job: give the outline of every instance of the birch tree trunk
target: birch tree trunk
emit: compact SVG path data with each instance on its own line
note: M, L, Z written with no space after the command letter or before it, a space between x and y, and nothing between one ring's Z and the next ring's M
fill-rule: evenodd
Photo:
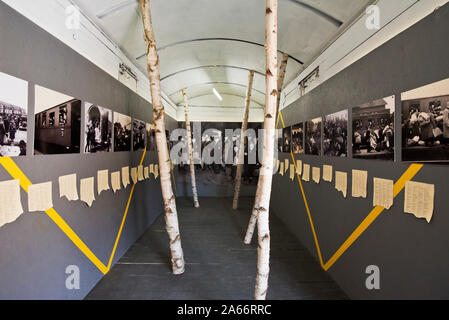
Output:
M166 227L169 237L170 243L172 270L174 274L182 274L185 270L185 265L179 230L177 211L175 197L173 193L170 174L170 168L171 164L167 144L165 130L165 111L162 102L160 81L159 60L156 49L156 45L151 17L150 0L139 0L144 29L144 37L147 47L147 66L149 75L151 96L152 96L153 114L153 120L155 128L157 150L160 169L161 184L162 194L164 202Z
M254 71L250 69L249 75L248 84L245 103L245 107L242 125L241 134L240 144L238 158L236 176L235 185L235 189L233 201L233 209L237 211L240 192L241 182L242 169L244 160L244 151L245 137L245 133L247 129L248 120L251 97L252 87L254 76Z
M277 101L276 114L276 118L278 117L280 106L281 92L282 94L284 80L287 66L289 55L285 53L283 53L282 60L277 83L278 93Z
M187 135L188 148L190 165L191 181L193 198L194 202L194 207L199 209L200 205L199 204L197 190L195 174L195 167L193 155L192 136L191 132L191 128L188 116L188 111L187 98L186 94L185 89L182 89L182 94L183 98L185 115L185 119Z
M269 210L272 184L274 148L275 131L276 109L278 94L277 80L278 76L277 43L278 0L266 0L266 100L264 125L262 165L258 185L257 192L260 196L259 203L255 203L255 209L257 213L258 237L258 253L257 274L255 292L255 300L265 300L268 287L270 247Z

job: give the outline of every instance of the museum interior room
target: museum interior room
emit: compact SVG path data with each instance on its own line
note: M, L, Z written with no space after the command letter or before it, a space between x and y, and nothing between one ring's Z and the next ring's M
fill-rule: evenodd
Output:
M447 0L41 0L32 1L0 0L0 300L205 300L442 300L449 299L449 199L444 195L449 189L449 63L449 4ZM241 314L261 309L240 309Z

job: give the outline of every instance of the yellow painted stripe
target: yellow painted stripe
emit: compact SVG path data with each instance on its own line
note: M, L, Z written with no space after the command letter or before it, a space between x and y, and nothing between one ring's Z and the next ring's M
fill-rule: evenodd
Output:
M46 213L53 221L93 264L104 274L107 272L107 268L93 253L76 234L67 224L57 212L54 208L45 211ZM9 173L14 179L19 179L21 187L28 193L28 187L33 184L30 181L10 157L5 158L0 158L0 163Z
M282 123L283 128L285 128L285 125L283 117L281 111L279 111L280 118Z
M360 236L377 218L385 209L382 207L376 206L365 219L356 229L336 252L323 267L326 272L341 256ZM410 180L420 171L423 166L422 164L412 164L408 169L394 185L394 198L402 191L405 186L406 181Z
M129 197L122 220L113 248L110 256L107 268L107 273L110 269L112 264L113 258L114 258L117 246L120 239L123 228L127 215L132 198L135 187L135 184L133 184L131 190ZM142 165L146 154L146 149L145 149L140 162L139 165Z

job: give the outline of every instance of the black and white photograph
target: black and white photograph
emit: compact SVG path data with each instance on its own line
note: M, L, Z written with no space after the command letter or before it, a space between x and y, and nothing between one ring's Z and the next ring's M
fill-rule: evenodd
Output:
M292 132L291 127L287 127L283 129L283 145L282 152L286 153L290 153L291 149L291 134Z
M395 96L391 96L376 100L356 107L352 109L353 133L353 158L390 160L394 160L394 122L395 100Z
M347 139L348 131L348 110L344 110L339 112L328 115L324 117L324 125L323 132L324 130L323 143L323 152L324 156L341 157L347 157L348 155Z
M133 147L133 151L137 151L144 150L146 147L145 143L146 129L146 123L137 119L133 119L133 139L132 137L133 144L132 142Z
M302 154L304 153L304 149L303 145L304 141L304 136L303 123L299 123L299 124L294 125L293 124L291 133L292 143L292 152L295 154Z
M449 161L449 78L447 79L406 92L401 95L402 105L402 157L404 161L418 161L445 162Z
M108 152L112 150L111 140L112 138L112 111L108 109L86 102L85 105L85 144L84 151L85 153Z
M81 100L53 90L35 85L35 125L34 154L38 155L45 154L61 154L80 153L81 119Z
M113 117L114 127L114 152L127 151L131 151L131 134L132 136L131 125L132 127L131 117L114 111Z
M153 124L147 123L146 124L146 133L147 137L146 148L147 151L155 151L156 149L156 141L155 132Z
M319 117L306 122L306 129L305 150L305 154L310 155L321 155L321 133L322 119L323 118Z
M0 72L0 157L9 157L22 156L26 155L27 139L27 126L28 104L28 82L18 78Z

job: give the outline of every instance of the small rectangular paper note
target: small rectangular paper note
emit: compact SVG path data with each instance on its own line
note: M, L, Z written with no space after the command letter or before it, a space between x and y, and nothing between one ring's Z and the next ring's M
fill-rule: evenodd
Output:
M77 176L76 174L72 174L70 175L60 176L58 180L59 184L59 190L60 198L64 197L64 196L70 201L75 201L79 199L77 187Z
M154 173L155 179L157 179L159 175L159 165L157 164L155 164L154 169Z
M295 170L294 164L290 164L290 179L293 181L294 180Z
M80 197L81 201L85 202L89 207L91 207L94 200L95 200L94 191L94 177L89 177L91 178L81 179L80 182Z
M282 177L284 174L284 162L281 162L280 165L280 171L279 172Z
M352 170L352 197L357 198L366 198L367 196L367 186L368 172L366 171L356 170Z
M406 181L405 186L405 200L404 209L405 213L413 214L418 218L425 218L429 224L433 216L434 204L434 196L435 188L433 184L429 184L411 181Z
M122 183L125 189L130 183L129 168L129 166L122 168Z
M288 170L289 166L289 159L286 159L284 160L285 162L284 166L285 170Z
M295 172L299 175L303 174L302 173L302 160L297 160L297 163L296 168L297 172Z
M318 184L320 183L321 171L319 167L313 167L312 170L312 178L314 182Z
M149 175L149 168L150 167L146 166L144 168L144 177L145 179L149 179L150 178Z
M110 189L109 184L109 171L107 170L101 170L97 172L97 187L98 195L100 195L102 191L106 191Z
M378 178L373 178L373 206L380 206L386 209L390 209L393 204L394 193L393 195L394 185L393 180L382 179Z
M112 189L114 193L121 189L120 178L120 171L115 172L111 173L111 181Z
M310 165L308 164L304 164L303 168L303 172L302 177L303 181L309 182L310 180Z
M143 172L144 174L143 170L144 172L143 167L143 165L139 165L138 168L138 181L143 181L144 179Z
M30 212L41 211L45 211L53 207L52 198L52 181L43 183L30 185L28 188L28 211Z
M0 227L8 223L15 221L23 212L21 201L20 192L20 184L19 180L9 180L0 182Z
M347 194L347 174L348 173L344 172L335 171L335 189L342 192L344 197L346 198Z
M333 167L329 165L323 165L323 180L328 182L332 182L333 174Z
M149 168L149 172L154 175L154 164L150 164Z
M131 176L133 184L137 184L138 180L137 168L136 167L132 167L134 168L131 168Z
M276 162L275 172L277 172L275 173L279 172L280 166L280 162L278 159Z

